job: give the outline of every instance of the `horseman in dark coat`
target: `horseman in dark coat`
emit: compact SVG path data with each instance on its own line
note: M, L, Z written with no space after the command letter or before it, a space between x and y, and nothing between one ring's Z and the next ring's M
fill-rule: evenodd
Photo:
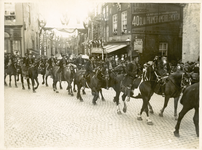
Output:
M47 70L48 70L52 69L53 65L57 62L56 61L53 54L51 54L51 58L48 59L48 66Z
M80 54L78 58L77 58L75 62L79 70L80 69L81 69L84 63L84 59L82 58L82 54Z
M60 68L59 68L58 72L59 74L62 70L63 71L64 68L67 64L66 55L62 55L62 58L59 63Z
M132 85L133 81L137 78L139 73L140 73L139 57L139 54L135 51L133 51L132 54L132 61L129 63L128 64L126 67L126 74L123 79L123 86L133 89L135 87L132 87Z
M32 58L32 54L28 54L30 55L26 54L25 61L24 60L25 65L27 68L31 67L34 63L34 59Z
M90 73L94 71L93 70L90 60L86 60L85 67L86 72L85 73L84 77L87 78Z

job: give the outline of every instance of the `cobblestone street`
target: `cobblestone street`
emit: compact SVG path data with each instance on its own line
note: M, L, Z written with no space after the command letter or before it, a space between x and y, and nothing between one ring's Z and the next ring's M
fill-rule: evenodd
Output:
M69 147L76 148L125 148L157 148L162 149L167 148L176 149L180 148L197 149L199 148L199 138L197 138L192 118L193 118L194 110L192 110L187 113L182 121L180 128L180 137L178 138L174 136L173 132L175 128L176 120L174 120L174 105L173 98L169 101L168 106L165 110L164 117L159 117L158 113L162 107L164 102L163 97L154 94L150 102L154 110L154 114L149 115L154 124L155 125L146 125L146 114L143 115L143 121L138 121L137 117L142 105L142 99L131 99L127 104L128 108L127 112L119 116L116 112L116 106L113 101L113 97L115 93L111 88L108 90L103 89L103 94L106 100L102 101L100 98L97 102L97 106L92 104L92 97L90 90L86 88L86 95L82 95L84 102L81 102L76 99L76 93L72 96L68 95L66 88L67 84L62 82L63 89L56 93L51 89L52 78L48 79L49 87L41 84L41 75L39 75L40 86L34 94L32 90L28 90L25 82L26 89L22 91L21 83L18 81L18 88L15 89L13 79L12 82L12 87L4 86L4 109L5 113L4 120L4 140L5 148L44 148L48 147L59 148ZM182 106L179 102L178 114L182 107ZM124 106L121 100L121 108Z

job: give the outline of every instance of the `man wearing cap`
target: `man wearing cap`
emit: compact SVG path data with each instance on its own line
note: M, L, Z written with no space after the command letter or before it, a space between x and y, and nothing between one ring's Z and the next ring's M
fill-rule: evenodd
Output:
M61 73L61 70L62 72L64 67L67 63L66 58L66 54L65 56L63 53L62 58L59 63L60 68L59 69L57 73Z
M49 58L48 62L48 66L47 70L48 70L52 69L54 64L56 63L56 61L53 54L51 54L51 58Z

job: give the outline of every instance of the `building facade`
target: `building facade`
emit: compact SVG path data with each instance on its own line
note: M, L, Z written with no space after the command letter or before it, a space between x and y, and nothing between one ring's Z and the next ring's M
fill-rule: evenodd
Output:
M169 61L177 61L182 59L182 12L183 8L179 4L163 3L104 3L101 8L101 15L96 13L96 16L101 16L101 21L99 25L101 29L100 34L103 35L103 40L106 45L102 48L110 55L116 55L120 58L124 56L125 58L131 57L131 51L138 51L140 55L140 62L143 63L153 59L156 55L167 56Z
M182 4L183 8L183 24L182 29L183 27L182 38L183 36L182 45L182 50L183 48L182 57L182 61L185 62L189 61L190 62L196 61L199 59L200 53L200 3L191 3L187 4Z
M33 3L17 3L5 2L4 5L4 34L4 52L7 53L11 53L16 54L20 56L24 56L25 53L29 53L37 54L37 50L39 47L39 41L38 36L39 38L38 31L39 31L37 14L38 10L37 9L37 5Z

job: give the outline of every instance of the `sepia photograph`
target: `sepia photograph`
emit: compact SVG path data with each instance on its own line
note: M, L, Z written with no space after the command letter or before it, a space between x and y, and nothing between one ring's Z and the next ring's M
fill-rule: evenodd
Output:
M1 4L1 36L1 56L2 80L1 101L0 149L114 149L198 149L202 148L199 141L200 95L200 53L201 1L195 1L131 1L65 0L25 1L3 0Z

